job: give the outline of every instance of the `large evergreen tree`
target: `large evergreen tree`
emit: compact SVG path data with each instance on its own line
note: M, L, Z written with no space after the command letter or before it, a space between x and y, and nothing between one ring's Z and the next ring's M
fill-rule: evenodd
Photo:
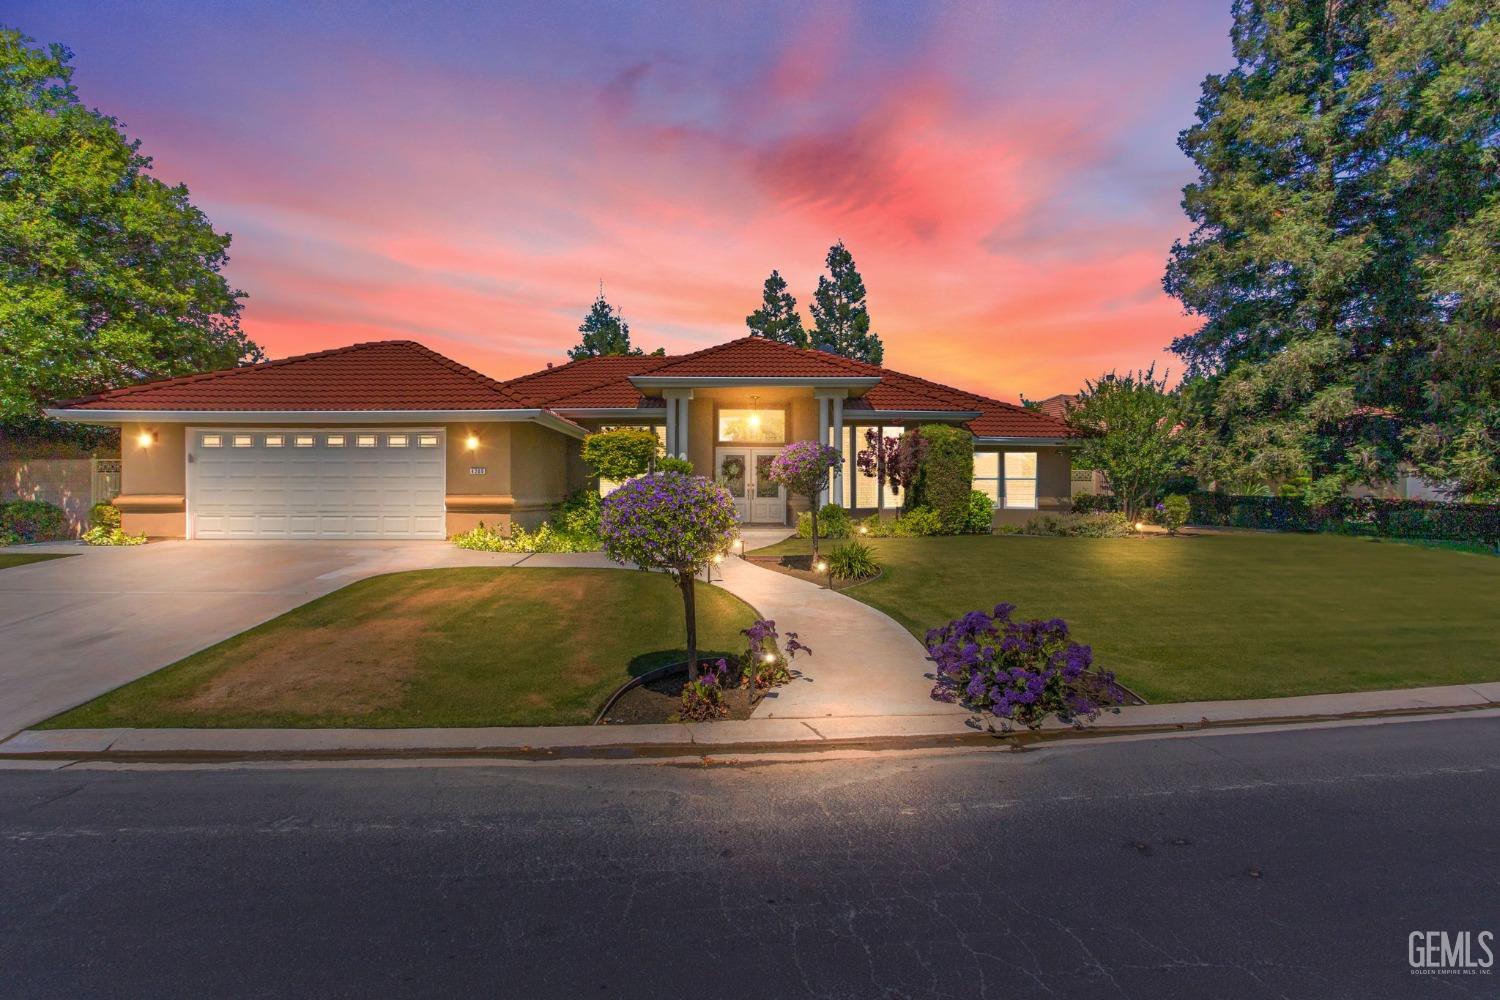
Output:
M1200 381L1196 393L1226 455L1253 455L1269 447L1299 470L1281 476L1318 484L1319 492L1390 474L1401 457L1414 457L1430 475L1459 480L1463 492L1495 488L1497 468L1474 457L1500 442L1494 338L1497 268L1497 87L1500 83L1500 40L1486 0L1235 0L1232 35L1237 67L1205 80L1195 125L1181 133L1180 145L1199 167L1199 179L1185 188L1183 204L1196 229L1174 247L1164 285L1205 323L1172 345Z
M815 348L877 365L883 362L883 345L878 335L871 331L864 284L850 253L841 241L830 248L826 258L828 275L820 276L810 309L815 323L812 339Z
M60 44L38 49L20 32L0 28L0 418L26 420L50 402L149 378L181 375L262 358L260 349L245 336L238 323L243 293L232 289L222 274L231 237L216 233L208 219L190 203L186 186L170 187L150 175L152 163L123 132L120 121L82 105L72 83L71 53Z
M617 355L641 355L645 353L639 348L633 347L630 340L630 329L623 317L605 298L602 289L578 329L582 337L580 343L567 352L571 361L591 357Z
M774 269L764 283L762 306L745 318L752 335L802 348L808 347L808 337L797 311L796 299L787 290L787 282Z

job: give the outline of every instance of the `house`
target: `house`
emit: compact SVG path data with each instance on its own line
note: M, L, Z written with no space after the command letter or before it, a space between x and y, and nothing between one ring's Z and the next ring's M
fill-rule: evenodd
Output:
M121 509L126 530L161 538L443 538L484 523L536 525L570 492L589 482L579 443L590 430L635 425L656 428L668 450L728 487L746 523L789 524L799 504L768 478L769 462L783 444L798 439L825 440L841 449L845 461L831 478L829 497L858 513L897 509L901 499L855 468L868 429L889 437L920 423L948 423L966 427L976 439L975 486L993 497L997 521L1023 520L1040 510L1067 510L1070 501L1069 454L1073 434L1063 422L1018 406L828 353L747 337L685 355L588 358L499 382L409 340L367 343L248 366L125 387L62 403L46 412L54 418L122 428Z

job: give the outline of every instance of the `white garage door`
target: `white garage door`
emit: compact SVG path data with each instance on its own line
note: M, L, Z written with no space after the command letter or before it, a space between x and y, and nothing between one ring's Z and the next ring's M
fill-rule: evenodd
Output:
M260 431L196 428L188 434L189 513L196 539L310 538L444 538L445 444L442 430L372 429L293 431Z

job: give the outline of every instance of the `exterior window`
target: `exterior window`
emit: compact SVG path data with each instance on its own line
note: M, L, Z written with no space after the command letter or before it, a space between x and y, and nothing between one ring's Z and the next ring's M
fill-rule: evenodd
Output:
M377 435L369 434L356 435L356 446L360 448L372 448L377 446Z
M975 451L974 456L974 469L973 490L985 493L995 507L1001 506L1000 453L993 452Z
M873 510L878 508L897 509L902 505L904 497L894 492L888 481L882 490L877 476L866 476L858 467L858 454L868 450L867 432L875 431L879 437L894 440L899 439L905 429L899 426L846 425L845 431L846 439L843 443L844 452L846 504L859 509Z
M423 434L418 436L418 446L425 448L437 447L438 443L438 436L434 434Z
M1037 452L1004 452L1004 506L1008 508L1036 509L1038 505L1037 498Z
M388 435L387 440L387 446L394 448L403 448L408 446L409 436L402 434L400 435Z
M254 443L254 439L252 435L234 435L232 439L232 445L236 448L245 448L252 447Z
M222 436L217 434L206 434L201 436L200 441L201 446L207 448L220 448L223 444Z
M269 448L278 448L283 447L285 443L285 439L284 435L277 434L273 435L266 435L265 440L265 446Z
M345 435L341 434L328 434L325 440L326 445L331 448L341 448L345 446L346 440Z
M718 415L718 438L721 442L778 444L785 442L785 426L786 414L784 410L722 409Z
M299 435L295 435L294 446L300 448L313 447L315 443L315 438L311 435Z

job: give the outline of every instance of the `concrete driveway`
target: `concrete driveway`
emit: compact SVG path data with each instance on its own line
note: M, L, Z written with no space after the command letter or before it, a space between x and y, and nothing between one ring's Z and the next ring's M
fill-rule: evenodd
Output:
M72 544L6 550L73 552L73 556L0 570L0 739L356 580L387 572L451 566L515 564L523 556L464 551L444 542L332 541L265 542L160 542L132 548L93 548Z

